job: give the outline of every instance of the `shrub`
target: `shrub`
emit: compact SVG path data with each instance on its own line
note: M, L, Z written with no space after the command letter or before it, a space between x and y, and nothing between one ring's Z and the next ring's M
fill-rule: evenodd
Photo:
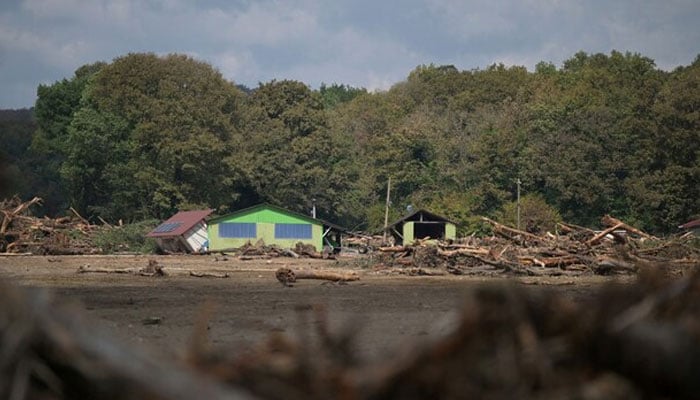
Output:
M103 252L108 254L122 251L126 251L142 253L154 253L158 250L154 239L148 238L144 236L159 224L159 220L146 220L140 222L129 224L108 229L101 230L93 235L93 244L101 248Z

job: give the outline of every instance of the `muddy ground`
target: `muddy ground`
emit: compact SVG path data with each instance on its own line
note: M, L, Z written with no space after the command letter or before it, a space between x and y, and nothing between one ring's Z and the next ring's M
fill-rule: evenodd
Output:
M117 339L141 346L148 351L167 356L182 356L186 351L198 321L206 321L208 338L212 346L228 352L241 353L275 333L295 334L313 332L315 321L309 310L321 306L328 311L331 331L356 330L356 349L365 358L385 357L410 345L450 329L454 314L477 284L506 284L521 285L531 290L552 290L564 293L575 301L588 301L601 285L610 282L630 282L632 278L583 277L509 278L446 276L413 277L372 269L367 261L350 258L335 261L285 258L255 261L241 261L232 256L223 261L221 256L42 256L0 257L0 280L16 285L47 288L61 300L74 303ZM361 279L344 285L312 280L299 281L292 287L282 287L273 274L281 265L296 269L335 271L351 269L359 274ZM141 268L154 258L169 275L158 278L131 274L77 273L78 267L88 265L92 268ZM189 276L189 271L228 273L230 278L200 278Z

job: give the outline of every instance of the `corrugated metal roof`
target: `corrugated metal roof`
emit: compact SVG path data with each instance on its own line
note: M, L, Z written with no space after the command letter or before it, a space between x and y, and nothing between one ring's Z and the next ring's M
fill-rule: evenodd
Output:
M688 222L684 224L679 226L680 229L690 229L698 227L700 227L700 219L696 219Z
M191 211L182 211L177 213L162 223L157 227L146 235L148 237L172 237L181 236L212 213L214 210L193 210Z

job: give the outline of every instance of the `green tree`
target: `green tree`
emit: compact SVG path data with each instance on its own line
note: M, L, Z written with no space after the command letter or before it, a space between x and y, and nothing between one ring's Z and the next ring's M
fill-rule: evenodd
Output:
M333 215L341 200L345 182L339 178L336 167L342 158L340 151L334 144L328 132L328 122L319 93L311 90L303 83L288 80L263 83L249 96L246 119L247 140L243 143L242 163L247 181L254 195L249 200L271 202L307 214L315 202L320 215Z
M21 109L19 110L0 110L0 142L2 146L0 150L0 174L3 178L0 187L0 198L18 195L22 198L26 198L32 195L37 188L33 185L38 179L31 169L33 160L30 155L29 149L36 127L33 110L29 109Z
M201 207L227 208L236 201L235 183L239 176L234 164L239 138L237 124L243 95L233 84L223 79L220 73L207 64L183 55L174 54L162 57L151 54L130 54L118 58L95 74L84 94L80 111L76 113L69 130L70 155L61 171L70 184L72 199L86 210L114 218L163 218L178 209Z
M346 85L333 83L335 84L327 85L323 82L318 91L321 97L321 101L326 109L332 109L340 104L348 102L360 95L368 92L363 88L356 88Z
M105 64L101 62L85 65L77 69L71 79L65 79L56 82L51 85L40 85L37 90L37 99L34 109L38 128L33 137L33 141L28 155L32 160L33 173L37 176L38 181L33 185L36 189L35 195L45 198L44 206L49 213L56 214L67 207L66 202L69 195L65 190L60 173L61 167L67 156L69 149L68 145L69 127L75 114L79 110L83 92L93 75L99 71Z

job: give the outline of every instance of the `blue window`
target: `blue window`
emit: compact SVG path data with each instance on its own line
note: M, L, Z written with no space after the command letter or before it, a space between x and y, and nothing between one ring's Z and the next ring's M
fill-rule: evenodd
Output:
M281 224L277 223L279 224L275 224L275 239L312 239L312 224Z
M218 228L219 232L219 237L226 238L256 238L256 223L220 223Z

